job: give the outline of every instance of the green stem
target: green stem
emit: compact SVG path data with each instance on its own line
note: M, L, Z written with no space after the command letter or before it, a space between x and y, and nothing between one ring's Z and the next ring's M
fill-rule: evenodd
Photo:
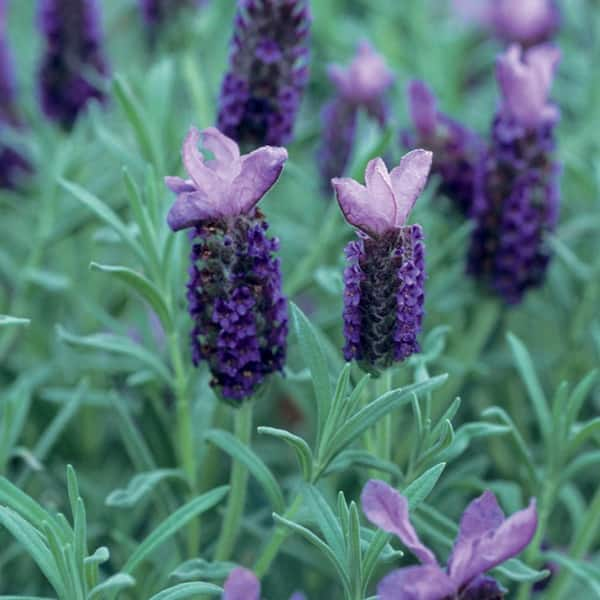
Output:
M551 472L545 480L538 508L538 524L535 535L525 554L525 558L528 563L533 563L535 567L539 561L540 548L546 534L547 524L553 507L555 503L558 487L556 481L556 474ZM520 585L517 595L517 600L529 600L531 596L532 583L525 582Z
M272 563L276 557L279 551L281 546L289 534L289 532L284 526L278 525L275 530L269 542L264 548L261 554L255 563L254 568L254 572L258 578L262 578L268 571ZM300 507L302 503L302 495L298 494L283 515L284 518L289 520L293 518Z
M594 543L599 534L600 524L600 489L598 489L595 494L590 504L583 520L580 525L577 536L568 554L571 559L576 560L581 560L588 552ZM552 585L547 596L548 600L560 600L565 597L565 591L570 582L573 575L568 569L562 567L558 576Z
M374 447L377 458L390 462L392 454L392 435L393 427L392 414L388 413L375 424L375 442ZM392 382L392 376L391 369L387 369L375 382L376 397L379 397L390 391ZM390 474L377 473L376 476L389 481L391 477Z
M233 550L239 532L246 496L248 473L247 468L238 461L234 461L232 466L230 480L230 490L225 514L215 553L215 561L224 561L229 559ZM253 401L251 399L245 401L236 412L234 419L236 436L243 445L250 445L252 429L252 419Z

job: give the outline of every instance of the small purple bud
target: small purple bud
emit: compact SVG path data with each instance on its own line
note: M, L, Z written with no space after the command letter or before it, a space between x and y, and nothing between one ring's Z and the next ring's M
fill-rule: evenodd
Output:
M39 89L42 108L47 117L65 128L70 128L74 123L78 115L92 99L102 102L106 102L106 95L99 82L108 76L109 71L102 45L101 21L99 6L96 0L39 0L39 27L45 39L45 47L39 70Z
M309 50L310 17L307 0L240 0L234 23L234 33L232 38L228 73L224 77L221 90L218 120L218 128L229 137L244 145L255 146L263 144L283 145L291 140L295 118L308 77L307 63Z
M328 68L329 77L336 87L339 95L351 103L369 108L382 101L382 96L395 80L393 74L389 69L383 57L365 40L359 44L356 56L347 69L337 65L333 65ZM386 111L376 110L377 115Z
M436 98L424 82L416 80L411 82L408 87L408 97L414 132L404 130L401 134L401 140L404 147L421 147L432 151L434 156L432 172L440 177L439 193L448 197L463 215L468 214L473 200L475 171L484 145L476 134L458 122L438 111Z
M509 43L518 43L524 46L528 47L551 40L558 30L560 19L560 14L555 0L455 0L455 5L458 11L468 19L477 21L493 31L497 37Z

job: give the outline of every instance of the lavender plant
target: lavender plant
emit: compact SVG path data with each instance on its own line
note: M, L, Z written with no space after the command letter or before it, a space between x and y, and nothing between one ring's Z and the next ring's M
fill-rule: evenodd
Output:
M227 49L236 12L239 40L255 39L255 26L266 8L287 7L287 1L209 2L180 28L180 20L151 49L140 26L136 2L102 1L104 49L115 75L102 86L107 102L91 102L66 129L50 123L37 106L36 2L6 2L2 40L10 47L18 91L9 104L23 125L2 130L2 144L22 151L33 169L24 184L0 189L0 597L55 600L174 600L178 598L226 598L228 600L375 599L376 598L563 600L600 596L598 83L592 74L600 25L591 0L561 3L561 70L548 100L556 52L533 47L500 55L501 104L497 110L493 63L499 44L457 27L450 2L333 0L312 3L311 79L303 85L303 110L294 113L295 141L239 140L213 123L227 69ZM469 203L470 161L452 172L454 132L422 85L406 101L393 88L378 98L387 108L385 129L376 120L359 117L347 172L333 173L338 202L323 204L316 153L323 144L320 116L330 82L325 77L325 64L364 37L374 40L399 83L418 77L437 91L445 114L486 145L476 164L476 199ZM513 288L524 291L508 310L505 295L498 297L496 271L467 278L463 263L484 216L462 222L444 208L443 197L460 188L466 206L484 206L505 246L518 238L516 258L533 251L553 258L543 267L543 285L524 285L520 266L507 277ZM511 192L522 179L532 200L515 230L504 221L512 216ZM422 148L401 159L391 132L400 129ZM543 219L559 183L564 201L551 227ZM290 48L297 48L297 29L286 29ZM243 55L263 77L263 61ZM271 65L275 75L290 63L282 60ZM528 3L512 4L515 20Z

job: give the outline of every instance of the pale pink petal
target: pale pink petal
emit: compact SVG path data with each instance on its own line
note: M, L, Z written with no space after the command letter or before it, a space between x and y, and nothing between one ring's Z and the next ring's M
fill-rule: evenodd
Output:
M221 133L216 127L210 127L201 131L203 146L214 154L217 170L221 168L229 168L240 159L239 147L235 141Z
M532 48L527 51L525 57L526 62L533 70L539 82L540 90L540 94L545 100L549 96L555 71L561 58L561 52L559 48L551 44L543 44Z
M229 203L238 206L238 212L248 213L269 190L275 184L281 173L288 156L286 149L281 147L264 146L241 158L241 169L240 173L233 182L229 194Z
M232 570L224 584L224 591L223 600L260 600L260 594L261 588L259 580L251 570L239 567Z
M448 566L448 572L452 580L459 588L469 583L476 577L503 563L510 558L517 556L530 542L534 535L537 527L537 513L535 500L531 501L529 507L514 514L498 524L498 510L489 500L483 500L483 505L489 509L489 528L485 526L485 516L481 514L481 519L478 523L472 514L468 518L470 523L467 528L469 535L457 542ZM492 528L492 523L498 525ZM471 505L467 510L471 510Z
M349 70L337 64L327 66L327 73L330 80L341 95L346 97L352 93L352 87L350 81L350 77Z
M208 196L201 191L197 191L180 193L171 207L167 216L167 222L170 228L175 231L191 227L203 220L210 220L226 216L223 212L221 207L214 197Z
M383 481L371 479L366 483L361 495L361 500L363 511L369 521L384 531L397 535L405 546L425 565L437 565L437 561L434 555L420 540L410 521L407 499L396 490Z
M172 192L177 193L192 192L196 189L192 180L185 180L179 177L173 176L167 176L163 178L165 184Z
M457 589L445 572L435 565L409 567L393 571L380 582L377 589L378 600L442 600L455 597Z
M371 202L371 199L365 187L354 180L350 178L333 178L331 182L335 192L338 203L347 221L352 225L370 235L378 236L389 230L389 222L385 215L378 212Z
M419 149L410 152L403 157L399 165L390 172L390 177L397 207L395 225L397 227L404 225L412 208L425 186L431 168L433 157L432 152Z
M222 193L224 183L217 173L206 165L202 155L198 148L198 144L200 140L200 133L196 128L191 127L183 143L182 155L184 167L197 187L208 194L216 190Z
M378 213L384 215L388 223L388 229L393 228L396 220L396 204L389 173L383 160L380 157L370 160L366 167L365 176L366 186L373 209Z

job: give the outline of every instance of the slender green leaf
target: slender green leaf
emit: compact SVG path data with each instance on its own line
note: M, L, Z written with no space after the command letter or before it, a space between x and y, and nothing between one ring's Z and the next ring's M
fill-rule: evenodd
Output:
M258 433L268 435L284 441L292 447L296 453L297 458L305 481L311 482L312 478L312 474L313 456L309 446L304 439L287 431L270 427L257 427Z
M112 491L106 499L105 504L108 506L124 508L130 508L136 504L149 493L153 490L158 483L163 480L169 478L176 478L185 479L181 471L174 469L160 469L152 471L138 474L133 477L125 489L117 489Z
M127 574L121 573L117 573L95 587L88 593L88 600L96 600L94 599L102 600L108 592L113 593L124 589L133 587L136 583L134 578Z
M7 326L27 326L30 324L31 320L27 318L23 318L0 314L0 327Z
M156 286L143 275L127 267L115 265L104 265L94 262L89 265L91 269L111 274L124 283L145 300L146 300L158 316L165 329L170 329L170 318L168 309L162 295Z
M136 549L127 562L123 570L124 573L131 573L151 554L161 545L186 525L189 521L212 508L222 500L227 494L229 490L229 486L221 486L210 491L194 499L179 509L164 521L156 528L152 532Z
M236 567L235 563L224 561L220 561L210 562L200 558L196 558L187 561L178 566L176 570L171 573L170 577L183 581L211 579L221 580L226 578L232 569Z
M230 455L232 458L246 466L249 471L256 479L260 484L272 505L275 509L281 511L285 510L285 502L283 493L276 479L270 470L263 461L252 449L240 442L240 440L230 433L222 430L213 429L208 431L205 436L206 440L215 445L224 452Z
M329 411L329 406L332 396L332 390L329 376L325 351L313 326L301 310L294 303L290 303L293 326L297 336L303 356L309 368L314 389L317 407L317 431L320 436Z
M150 600L178 600L195 597L201 594L215 595L219 595L223 594L223 589L220 587L210 583L198 582L193 583L183 583L170 588L152 596Z
M425 500L431 492L437 483L447 464L443 462L432 467L416 479L402 491L403 495L408 499L409 507L413 509L419 506L419 504Z

